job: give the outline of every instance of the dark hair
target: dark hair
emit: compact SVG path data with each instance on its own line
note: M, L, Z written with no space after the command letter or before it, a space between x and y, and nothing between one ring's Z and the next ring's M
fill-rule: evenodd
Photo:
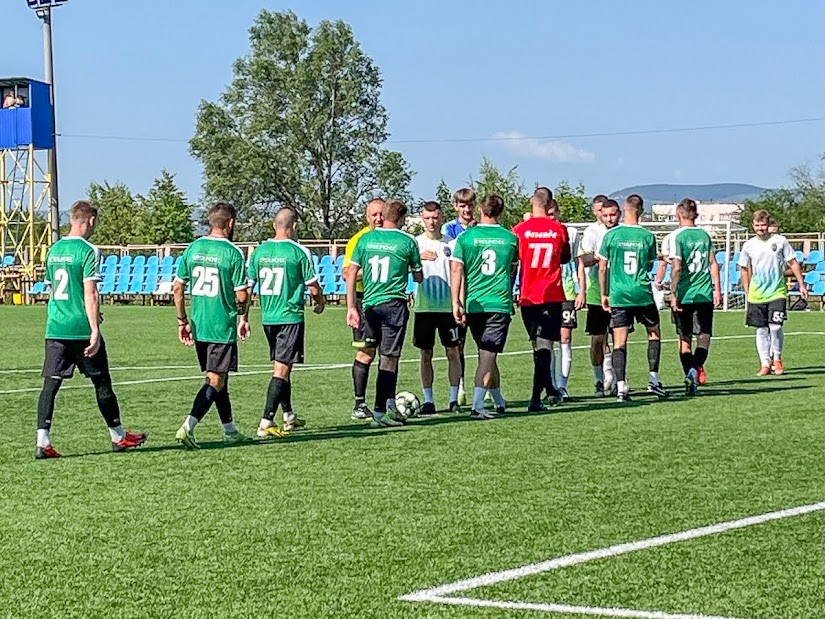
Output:
M625 199L625 204L633 209L637 216L641 216L644 210L643 201L642 197L637 194L631 194Z
M209 224L212 229L226 229L230 220L234 220L237 216L237 212L234 206L230 204L222 202L218 202L210 208L207 219Z
M437 211L441 211L442 208L439 202L435 201L426 201L422 206L422 210L430 212Z
M70 218L76 220L87 220L91 217L96 217L98 214L99 207L86 200L78 200L70 207Z
M503 212L505 204L502 198L495 194L490 194L483 199L481 206L481 211L485 216L493 218L498 218Z
M535 198L543 208L547 209L552 201L553 197L552 191L546 187L537 187L533 194L533 198Z
M697 219L698 211L697 204L692 198L685 198L679 202L676 208L679 213L684 217L691 220Z
M399 222L407 215L407 208L405 204L399 200L391 200L386 202L383 209L383 213L384 219L397 224Z

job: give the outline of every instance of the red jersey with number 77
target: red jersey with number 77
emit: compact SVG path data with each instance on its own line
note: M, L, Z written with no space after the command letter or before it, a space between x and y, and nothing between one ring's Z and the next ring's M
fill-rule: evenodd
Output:
M569 256L569 239L567 229L560 221L547 217L533 217L516 225L513 230L519 241L520 274L519 281L519 306L538 305L548 303L560 303L566 300L562 282L562 270L561 257L566 248Z

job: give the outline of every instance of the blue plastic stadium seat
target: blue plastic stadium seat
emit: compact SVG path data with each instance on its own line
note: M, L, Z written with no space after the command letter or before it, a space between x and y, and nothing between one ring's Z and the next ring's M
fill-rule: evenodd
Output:
M820 272L812 271L805 274L804 281L807 286L812 286L821 280L821 276Z
M815 265L823 260L823 253L818 250L812 250L804 261L804 265Z

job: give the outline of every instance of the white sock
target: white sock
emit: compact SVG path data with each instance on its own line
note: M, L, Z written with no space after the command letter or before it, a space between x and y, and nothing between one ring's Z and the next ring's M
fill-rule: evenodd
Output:
M459 386L455 385L451 385L450 388L450 403L457 402L458 398Z
M595 383L600 383L604 384L604 373L602 365L593 365L592 368Z
M602 366L603 368L605 378L604 383L606 387L611 385L614 381L614 376L612 360L612 352L605 354Z
M494 402L496 406L501 407L506 407L506 401L502 395L500 388L495 388L489 390Z
M183 427L187 433L191 433L195 427L198 423L197 419L190 415L184 420Z
M473 402L472 409L479 412L484 410L484 399L486 391L485 387L474 387Z
M268 428L272 426L272 421L267 418L262 418L259 425L260 428L264 429Z
M112 442L118 442L124 438L125 438L125 431L122 425L120 425L114 428L109 428L109 431Z
M45 448L51 445L50 441L49 430L45 429L37 429L36 447Z
M235 425L234 421L221 425L223 425L224 432L227 434L231 434L237 432L237 429Z
M561 349L561 370L560 385L564 388L566 388L572 366L572 343L561 343L560 347Z
M650 379L650 383L655 384L660 384L660 380L659 377L658 372L649 372Z
M428 387L424 387L423 392L425 403L434 403L433 393L433 389L432 387L426 388Z
M769 324L771 346L770 347L771 355L774 360L780 360L782 355L784 344L784 335L783 326L780 324Z
M618 381L617 386L617 390L619 394L626 394L628 393L628 389L626 381Z
M771 335L768 327L758 327L756 330L756 344L762 367L769 367L771 363Z

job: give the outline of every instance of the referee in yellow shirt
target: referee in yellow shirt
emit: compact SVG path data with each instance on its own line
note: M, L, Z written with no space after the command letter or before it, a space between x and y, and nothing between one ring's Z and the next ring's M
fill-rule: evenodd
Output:
M372 413L365 402L370 366L376 355L375 341L370 332L368 323L362 313L358 328L353 330L353 340L352 345L357 349L352 369L353 384L355 403L351 416L353 420L372 420ZM362 235L375 228L383 226L383 210L385 203L382 199L373 199L368 204L366 210L366 219L367 225L352 237L346 245L341 277L346 278L354 248ZM356 286L356 291L359 314L361 311L361 301L363 294L363 285L359 277Z

